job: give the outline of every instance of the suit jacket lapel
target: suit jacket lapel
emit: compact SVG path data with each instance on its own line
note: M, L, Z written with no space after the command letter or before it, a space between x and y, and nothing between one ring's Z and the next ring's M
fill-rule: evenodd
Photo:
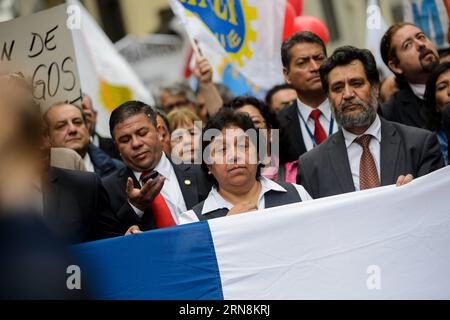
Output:
M339 132L331 137L332 141L329 145L328 150L329 161L334 169L335 177L341 189L341 193L345 193L355 191L354 185L351 172L348 156L344 138L342 131L340 130Z
M397 177L395 176L397 171L398 159L399 153L399 149L401 142L400 138L396 131L395 127L391 125L383 119L381 119L381 132L380 155L380 164L381 178L380 176L381 185L387 185L391 184L395 182Z
M188 209L199 203L199 198L197 190L197 180L195 175L192 174L187 170L191 167L188 165L178 165L176 166L172 164L174 170L186 205Z
M420 101L415 95L408 85L408 88L400 92L400 100L402 101L401 108L404 108L403 113L406 117L410 119L411 123L413 123L417 126L421 127L424 122L420 114L421 110Z
M303 138L299 120L298 111L298 107L297 102L294 102L290 108L287 114L287 118L290 120L288 125L291 129L288 128L291 138L292 143L293 141L293 146L298 154L301 155L306 152L306 147ZM282 146L285 147L291 147L289 146Z

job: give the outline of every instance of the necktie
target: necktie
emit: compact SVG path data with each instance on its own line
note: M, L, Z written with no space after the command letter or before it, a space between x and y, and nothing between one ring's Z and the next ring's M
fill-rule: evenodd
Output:
M322 126L320 123L319 118L322 113L319 109L314 109L310 114L310 119L311 117L314 121L315 128L314 133L314 137L317 144L318 145L322 143L327 137L327 135Z
M369 149L369 144L372 137L371 135L363 135L355 139L358 144L362 146L363 150L360 161L360 170L359 174L360 182L360 190L363 190L378 187L380 186L380 182L375 162L373 157Z
M176 224L170 210L163 196L159 193L152 202L151 202L149 206L153 213L155 221L157 228L163 228L177 225ZM140 179L141 183L145 183L148 179L148 178L152 171L145 171L141 173Z

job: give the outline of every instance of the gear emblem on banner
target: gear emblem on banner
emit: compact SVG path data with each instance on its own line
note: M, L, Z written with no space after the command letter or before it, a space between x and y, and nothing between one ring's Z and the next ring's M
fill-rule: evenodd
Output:
M255 42L257 38L257 32L251 28L251 21L257 20L257 12L256 8L248 5L246 0L225 1L221 0L179 0L182 5L192 14L198 17L198 18L216 38L227 53L232 61L238 63L239 67L244 67L244 62L243 57L250 59L253 53L249 45L250 42Z

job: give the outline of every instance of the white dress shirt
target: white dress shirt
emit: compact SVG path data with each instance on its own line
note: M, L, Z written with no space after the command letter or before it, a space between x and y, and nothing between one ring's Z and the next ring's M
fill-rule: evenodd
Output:
M301 130L307 152L314 148L314 143L310 136L300 115L301 114L312 134L314 134L315 128L314 120L310 116L311 112L316 109L303 103L297 98L297 104L299 112L298 116ZM327 135L329 135L331 119L332 119L332 113L328 98L323 103L317 107L321 112L319 119L319 121ZM338 126L334 120L334 122L332 133L338 132Z
M95 171L93 163L88 153L86 151L85 157L83 159L84 164L87 172L94 172L95 174Z
M343 129L342 129L345 141L350 166L353 180L356 192L360 190L360 180L359 175L360 165L360 161L363 150L362 146L358 144L355 140L362 135L356 135ZM364 134L368 134L372 136L369 145L369 149L374 159L376 166L379 178L381 179L380 172L380 153L381 131L381 122L377 114L375 121L371 125L365 132Z
M234 206L222 197L217 190L218 189L214 186L209 193L207 198L205 199L204 204L202 211L202 214L205 214L215 210L225 208L229 210ZM265 209L265 195L268 191L272 190L284 192L288 191L280 185L275 182L264 177L261 177L259 181L260 181L261 185L261 189L260 193L258 197L257 206L257 210ZM180 224L190 223L199 221L197 216L193 210L188 211L183 213L180 218ZM302 200L303 201L312 200L311 196L308 193L301 185L293 184Z
M424 95L426 87L426 85L424 84L413 84L409 83L411 89L416 96L423 100L424 100Z
M161 175L165 177L164 185L161 190L161 194L164 198L172 214L174 220L177 225L180 223L180 214L188 210L184 199L174 170L170 162L163 152L161 159L154 169L156 171ZM138 216L141 218L144 212L135 207L130 203L130 204ZM136 178L141 184L140 177L142 172L133 171Z

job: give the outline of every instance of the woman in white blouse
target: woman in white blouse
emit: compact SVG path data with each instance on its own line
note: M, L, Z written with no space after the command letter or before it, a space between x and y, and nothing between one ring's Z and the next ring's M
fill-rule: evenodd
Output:
M182 214L180 220L182 224L242 213L272 207L308 200L312 199L303 187L295 184L287 183L277 183L261 176L261 165L258 160L258 137L264 137L264 135L259 135L251 119L247 114L239 113L231 109L223 108L213 117L209 120L204 130L203 139L203 167L207 172L214 185L207 198L192 209Z

